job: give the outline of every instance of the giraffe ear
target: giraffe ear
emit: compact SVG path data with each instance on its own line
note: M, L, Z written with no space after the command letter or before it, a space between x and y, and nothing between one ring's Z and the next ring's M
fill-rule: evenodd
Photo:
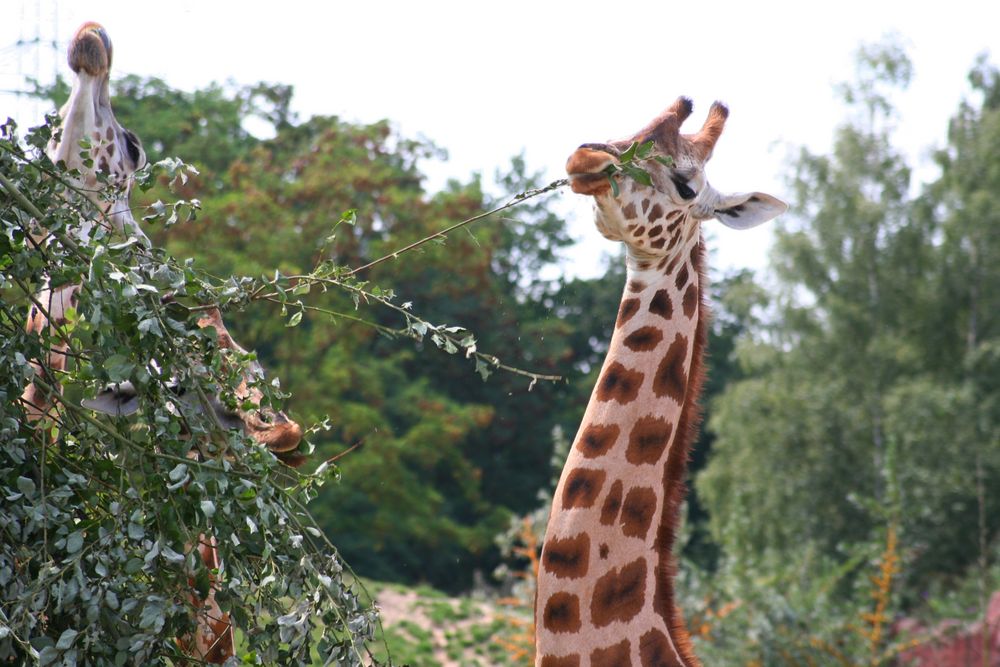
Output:
M713 213L715 218L728 227L740 230L749 229L768 221L785 212L788 207L786 203L770 195L759 192L722 195L716 203Z

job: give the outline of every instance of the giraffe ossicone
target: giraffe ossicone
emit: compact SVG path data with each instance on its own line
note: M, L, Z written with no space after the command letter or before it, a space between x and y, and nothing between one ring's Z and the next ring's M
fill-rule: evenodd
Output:
M581 145L568 159L567 170L573 191L594 197L595 226L602 235L626 245L627 279L609 349L555 492L541 556L536 599L536 664L540 667L693 667L699 665L675 599L673 549L685 486L684 478L689 449L700 422L699 396L704 373L703 360L708 320L705 255L700 223L713 218L734 229L748 229L776 217L788 206L766 193L721 194L710 185L704 172L728 117L728 108L716 101L698 133L681 134L681 126L693 111L691 100L681 97L639 132L623 140ZM619 164L629 145L653 142L653 156L669 156L671 160L647 160L642 166L651 179L649 186L616 172L616 188L609 182L608 167Z

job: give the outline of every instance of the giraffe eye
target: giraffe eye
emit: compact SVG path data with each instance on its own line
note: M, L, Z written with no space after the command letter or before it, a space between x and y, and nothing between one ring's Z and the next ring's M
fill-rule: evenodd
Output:
M677 190L678 194L682 199L689 200L695 198L697 194L693 189L689 187L685 181L677 177L672 177L671 179Z
M129 130L123 128L125 139L127 152L132 161L135 165L136 169L143 167L145 163L145 157L142 151L141 142L135 134Z

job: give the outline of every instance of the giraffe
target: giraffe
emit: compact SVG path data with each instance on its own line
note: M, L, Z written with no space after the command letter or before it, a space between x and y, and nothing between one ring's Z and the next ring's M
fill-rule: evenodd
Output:
M689 449L700 420L698 398L704 374L703 359L709 313L706 303L705 252L700 223L714 217L730 227L744 230L771 219L788 208L782 201L763 193L723 195L710 186L703 172L728 116L728 108L716 101L701 129L695 134L680 134L681 123L692 113L692 100L681 97L639 132L626 140L582 145L569 158L566 166L573 192L594 197L595 225L603 237L626 244L627 279L607 355L556 488L540 561L536 599L536 666L541 667L694 667L699 665L675 601L673 547ZM607 172L634 141L641 145L653 140L653 155L672 156L672 166L651 160L644 165L653 182L648 186L615 174L617 188L612 189Z
M106 32L100 24L88 21L76 31L68 49L68 63L75 76L70 97L59 113L64 124L45 150L54 163L61 161L81 174L76 184L99 210L99 218L108 222L116 232L134 237L148 248L150 241L137 224L128 206L132 175L147 162L140 140L117 122L110 103L109 82L113 50ZM288 465L299 466L305 458L296 451L303 435L301 427L280 411L261 406L262 395L254 381L263 378L263 369L254 361L236 391L241 407L232 412L216 397L210 397L210 407L223 427L240 429ZM178 647L201 662L220 664L235 655L234 633L228 615L217 603L214 574L208 595L202 600L192 586L189 598L195 622L194 634L177 638ZM29 382L21 397L28 420L34 423L57 411L58 374L66 368L68 345L58 341L47 351L44 361L32 360L36 378L45 378L45 383ZM58 331L66 322L66 309L76 306L83 284L79 283L52 288L47 283L34 298L27 319L27 331L40 334L47 329ZM133 386L127 382L107 388L92 399L83 400L83 405L96 411L122 416L135 413L140 405ZM215 329L218 348L246 355L229 333L218 309L213 307L200 315L198 326ZM215 537L202 535L194 546L208 571L217 573L222 565ZM85 244L97 222L83 218L73 235ZM89 164L80 153L80 142L85 139L89 146ZM104 174L107 184L120 186L109 191L97 176ZM193 448L189 456L196 459L198 452ZM254 408L243 408L248 401Z

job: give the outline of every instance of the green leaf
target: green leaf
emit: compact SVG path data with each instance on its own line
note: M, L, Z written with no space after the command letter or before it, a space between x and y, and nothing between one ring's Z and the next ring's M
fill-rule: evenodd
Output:
M185 559L184 555L175 551L168 546L161 546L161 554L168 562L176 564L183 563Z
M165 621L162 604L159 599L147 599L140 613L139 626L154 633L159 632Z
M16 481L17 488L27 497L30 497L34 495L36 490L36 484L32 479L25 477L18 477Z
M151 317L141 321L136 328L142 333L147 333L161 338L163 334L157 319Z
M652 181L651 176L644 170L633 165L629 165L623 168L623 169L627 175L645 186L652 186Z
M352 208L346 211L342 214L340 218L339 223L345 223L351 225L355 225L357 220L357 209Z
M145 535L145 531L144 527L140 524L129 521L127 528L127 533L130 538L134 540L138 540L142 539Z
M67 536L66 547L66 551L71 554L77 552L82 548L84 540L83 534L81 531L77 531Z
M636 142L632 142L626 150L619 156L619 161L624 164L632 161L635 156L638 149L638 145Z
M216 510L215 503L211 500L201 500L200 505L201 510L207 518L211 519L214 515Z
M208 596L211 586L211 577L207 568L203 567L199 567L195 573L194 582L194 588L202 599Z
M302 319L303 311L300 310L293 313L290 317L285 327L294 327L298 325Z
M134 369L134 365L127 358L120 354L113 354L105 360L104 369L109 379L113 382L121 382L127 380Z
M71 648L79 632L73 629L66 629L61 634L56 644L56 649L65 650Z

